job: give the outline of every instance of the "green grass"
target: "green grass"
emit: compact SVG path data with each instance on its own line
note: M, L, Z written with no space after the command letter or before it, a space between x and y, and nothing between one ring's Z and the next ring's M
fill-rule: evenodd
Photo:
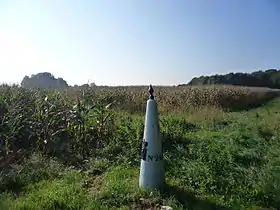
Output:
M160 116L160 126L164 147L166 186L160 191L145 191L138 188L139 168L139 146L143 133L144 115L126 114L122 112L114 115L116 125L113 138L104 146L92 151L84 163L76 164L66 161L59 156L42 155L38 152L33 152L23 160L0 172L0 209L102 209L135 209L158 208L162 205L170 206L175 209L277 209L280 205L280 99L275 99L262 107L248 111L236 112L224 112L218 109L210 108L196 112L186 112L179 114Z

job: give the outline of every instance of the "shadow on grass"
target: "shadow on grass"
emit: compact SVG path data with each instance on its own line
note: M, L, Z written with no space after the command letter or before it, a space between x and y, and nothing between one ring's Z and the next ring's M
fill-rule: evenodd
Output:
M234 100L228 99L230 100L224 100L221 104L224 110L225 111L232 112L247 111L258 108L265 105L269 102L279 97L279 92L272 91L264 92L254 91L249 94L250 95L245 95L241 98L238 99L240 100Z
M176 186L172 186L168 184L166 184L164 188L161 191L161 195L166 198L171 197L173 197L177 199L177 200L184 208L189 209L209 210L225 210L230 209L223 206L217 204L210 201L204 200L198 198L193 194L184 190L185 189L180 188Z

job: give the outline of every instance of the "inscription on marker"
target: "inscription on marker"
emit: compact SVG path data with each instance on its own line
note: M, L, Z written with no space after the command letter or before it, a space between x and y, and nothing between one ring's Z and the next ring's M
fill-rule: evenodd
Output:
M155 162L163 160L163 155L148 155L148 160L146 161L151 162Z

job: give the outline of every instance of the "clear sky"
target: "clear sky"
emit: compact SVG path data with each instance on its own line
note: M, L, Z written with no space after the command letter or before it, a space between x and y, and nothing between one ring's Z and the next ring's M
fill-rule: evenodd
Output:
M50 72L56 77L63 77L70 85L94 82L98 85L146 85L151 83L155 85L169 85L185 83L195 76L242 71L250 72L255 70L273 68L279 68L280 60L280 0L131 0L0 0L0 82L20 82L25 75L35 74L39 72Z

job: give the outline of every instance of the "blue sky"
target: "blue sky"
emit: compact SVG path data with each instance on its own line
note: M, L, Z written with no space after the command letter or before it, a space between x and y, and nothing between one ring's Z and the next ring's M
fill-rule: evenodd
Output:
M46 71L52 73L56 77L63 77L70 85L94 82L98 85L146 85L151 83L157 85L174 85L187 82L195 76L226 73L231 72L251 72L255 70L273 68L279 68L280 56L280 3L276 0L120 0L1 0L0 5L0 82L20 82L24 76Z

